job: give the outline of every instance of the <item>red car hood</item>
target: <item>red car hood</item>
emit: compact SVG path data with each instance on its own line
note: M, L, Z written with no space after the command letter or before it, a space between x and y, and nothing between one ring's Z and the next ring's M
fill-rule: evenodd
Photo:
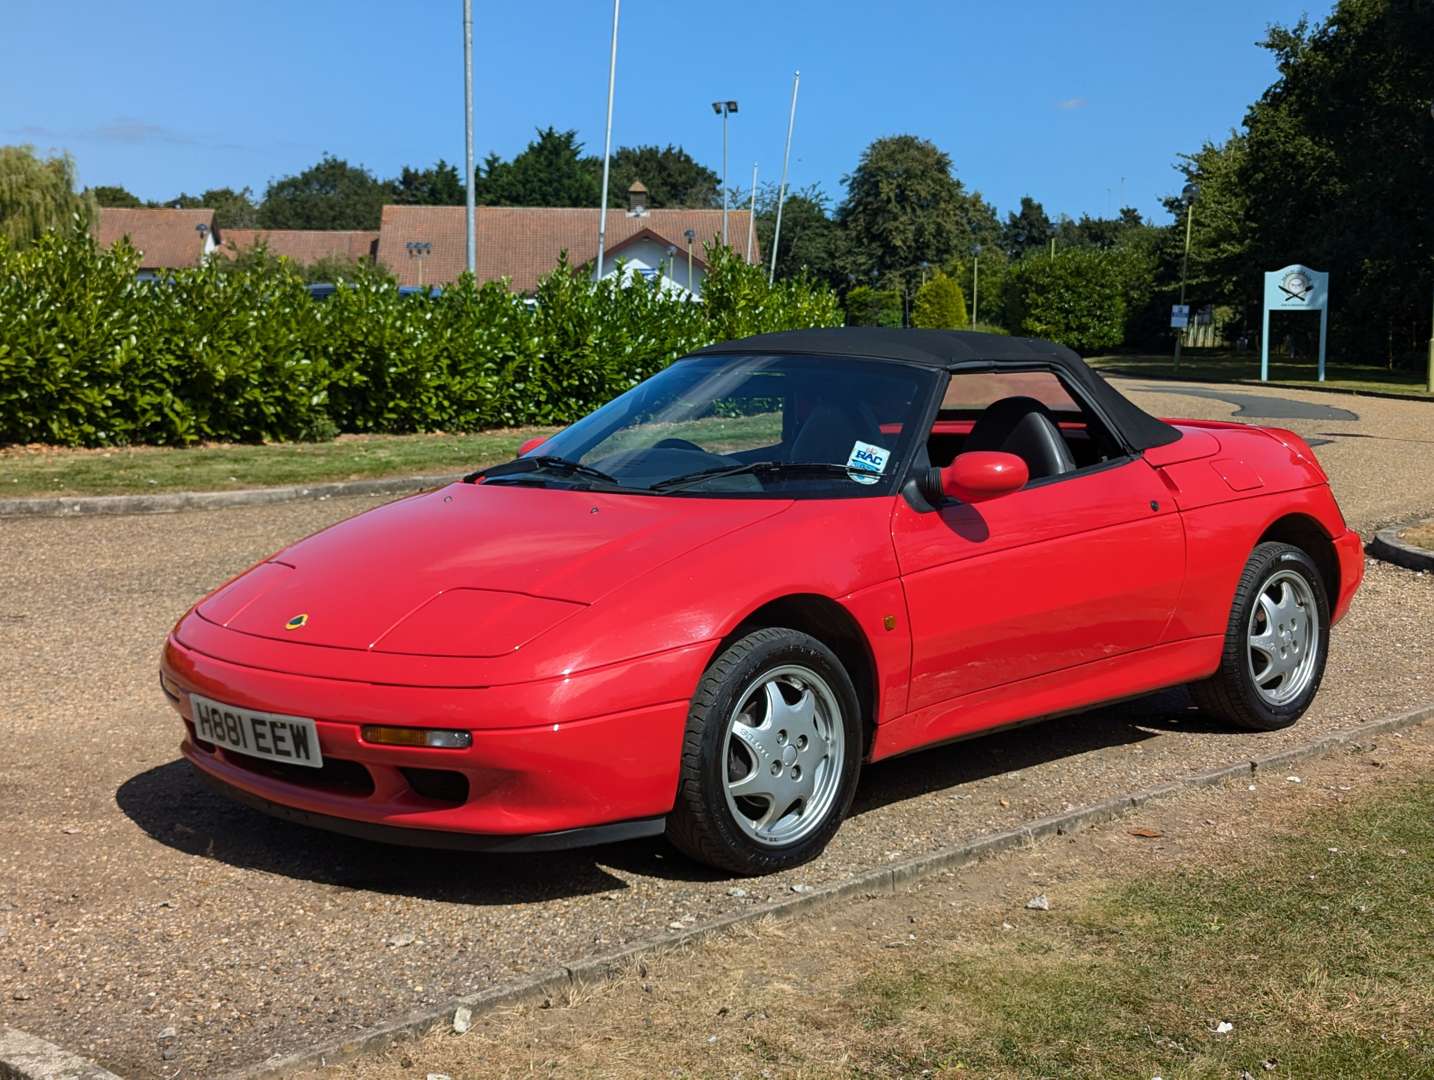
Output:
M440 490L389 504L329 528L281 552L206 599L197 610L202 619L241 633L309 645L438 656L497 656L506 654L650 569L788 508L789 501L638 496L481 484L455 484Z

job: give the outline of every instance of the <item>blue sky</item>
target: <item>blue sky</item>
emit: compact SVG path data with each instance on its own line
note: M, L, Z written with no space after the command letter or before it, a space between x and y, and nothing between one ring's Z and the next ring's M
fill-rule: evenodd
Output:
M792 185L820 184L835 198L864 146L878 136L907 132L930 138L952 155L959 177L1007 212L1028 192L1055 214L1106 213L1123 201L1163 220L1158 197L1177 188L1175 155L1226 134L1275 74L1269 55L1255 46L1269 23L1326 16L1330 0L1208 0L1196 5L1140 0L1028 0L1018 3L929 0L877 3L848 0L728 0L720 5L624 0L619 45L614 145L675 142L720 170L722 130L709 102L735 97L741 110L731 121L731 182L745 185L757 160L764 180L779 175L793 69L802 71L792 165ZM404 165L463 160L461 0L344 0L104 3L5 0L5 63L0 66L0 141L69 149L85 184L119 183L147 199L224 185L262 190L270 180L303 168L327 151L388 176ZM518 152L538 125L576 128L590 151L601 150L611 0L474 1L476 154Z

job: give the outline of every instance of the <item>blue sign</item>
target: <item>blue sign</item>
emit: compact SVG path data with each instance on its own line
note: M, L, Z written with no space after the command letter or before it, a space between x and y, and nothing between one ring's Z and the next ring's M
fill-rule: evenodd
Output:
M1318 311L1320 315L1320 327L1318 365L1318 381L1325 381L1329 280L1329 273L1316 271L1299 264L1293 264L1280 270L1268 272L1264 275L1263 327L1262 340L1261 381L1268 381L1269 361L1270 313L1286 311Z

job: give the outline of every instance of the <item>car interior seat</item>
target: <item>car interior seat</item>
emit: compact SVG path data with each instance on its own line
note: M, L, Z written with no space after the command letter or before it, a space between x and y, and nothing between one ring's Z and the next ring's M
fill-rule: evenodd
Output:
M1074 472L1077 464L1048 407L1032 397L1016 396L997 400L982 411L962 446L962 452L981 450L1013 453L1026 462L1031 480Z
M875 442L879 437L879 426L870 410L859 405L822 401L817 404L801 426L793 442L789 460L796 462L828 462L840 464L846 463L856 441Z

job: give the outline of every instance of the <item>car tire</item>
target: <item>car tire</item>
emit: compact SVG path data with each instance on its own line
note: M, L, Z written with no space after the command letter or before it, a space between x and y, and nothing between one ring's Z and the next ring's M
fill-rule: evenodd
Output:
M847 812L857 784L863 747L860 705L850 676L832 650L811 636L785 627L756 630L727 647L705 671L691 704L683 747L676 804L668 819L667 836L677 848L695 860L741 875L765 874L802 864L821 853Z
M1319 687L1326 663L1330 623L1328 599L1319 570L1306 552L1289 544L1268 542L1255 547L1238 582L1226 633L1220 666L1215 675L1190 687L1197 707L1239 729L1270 731L1290 726L1307 710Z

